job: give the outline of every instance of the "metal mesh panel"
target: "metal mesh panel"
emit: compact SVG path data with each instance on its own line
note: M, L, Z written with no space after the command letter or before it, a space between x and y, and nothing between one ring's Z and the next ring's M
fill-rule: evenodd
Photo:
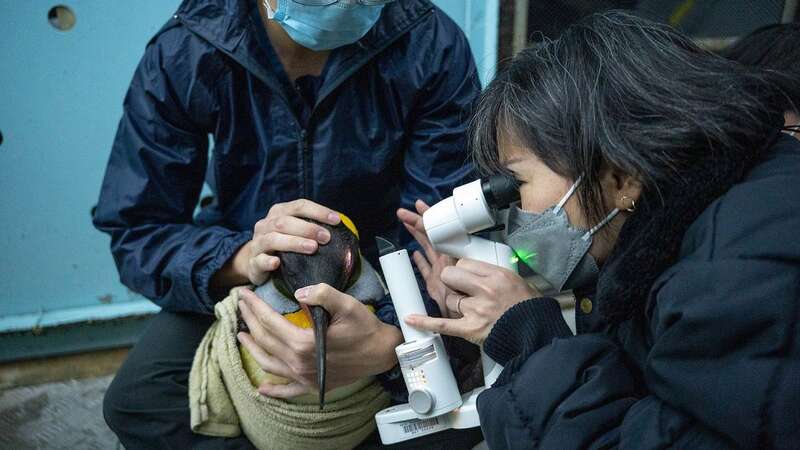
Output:
M762 26L780 22L783 15L785 4L785 0L641 0L636 9L638 13L645 17L667 23L695 38L727 38L745 35Z
M762 26L782 21L788 3L791 10L797 1L787 0L530 0L528 4L528 36L533 41L541 40L542 35L553 38L569 24L589 14L613 8L629 9L644 17L671 25L695 39L721 39L732 38L744 35Z
M528 4L528 35L531 41L540 41L543 36L550 38L556 38L565 27L585 16L605 10L619 8L630 9L635 6L637 0L530 0Z

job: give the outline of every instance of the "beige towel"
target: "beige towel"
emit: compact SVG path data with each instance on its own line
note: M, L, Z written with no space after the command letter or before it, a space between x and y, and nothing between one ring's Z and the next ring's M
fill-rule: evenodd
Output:
M237 321L238 290L234 289L229 296L215 306L216 321L207 332L196 352L189 378L189 395L192 431L200 434L228 437L238 436L243 431L250 441L259 449L299 450L348 449L355 447L375 430L374 414L389 405L389 397L373 378L328 392L324 411L320 411L316 402L293 403L260 395L250 382L242 366L236 337Z

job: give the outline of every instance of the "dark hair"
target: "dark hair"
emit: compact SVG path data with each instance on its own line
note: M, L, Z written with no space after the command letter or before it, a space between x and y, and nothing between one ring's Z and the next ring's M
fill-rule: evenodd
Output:
M598 220L609 212L601 196L599 177L603 166L618 168L644 184L644 195L657 195L662 184L681 182L681 171L709 154L730 148L747 149L761 144L784 123L782 113L773 106L772 98L779 94L767 74L732 62L701 49L688 38L671 28L621 11L608 11L589 16L567 28L557 40L549 40L522 51L487 87L472 119L470 144L477 166L485 173L508 172L500 165L498 153L498 131L508 132L522 144L529 148L554 172L572 179L585 176L577 194L581 205L591 219Z
M769 25L758 29L739 40L724 52L724 56L742 64L785 73L786 77L781 83L781 87L787 94L787 98L778 98L784 111L793 111L800 114L800 96L796 91L800 81L800 24L795 23Z

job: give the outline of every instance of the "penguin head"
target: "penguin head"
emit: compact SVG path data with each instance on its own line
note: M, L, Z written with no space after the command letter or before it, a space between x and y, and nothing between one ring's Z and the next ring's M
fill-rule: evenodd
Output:
M290 252L280 252L276 255L280 258L281 263L275 278L276 288L289 298L293 298L296 290L304 287L321 283L325 283L338 290L344 292L356 281L360 272L360 259L358 232L352 222L345 216L341 214L342 220L337 226L311 221L325 228L330 232L331 237L328 243L318 246L318 250L312 255Z
M284 294L293 299L295 290L308 286L325 283L338 290L343 292L357 279L360 269L360 256L358 244L358 232L350 219L341 214L341 222L337 225L331 225L315 222L329 231L331 236L329 242L319 246L316 252L310 255L291 252L280 252L276 255L281 259L280 269L275 280L275 284L279 291L285 288ZM308 306L308 312L314 329L317 360L320 411L324 407L325 397L326 365L326 334L330 319L329 313L319 306Z

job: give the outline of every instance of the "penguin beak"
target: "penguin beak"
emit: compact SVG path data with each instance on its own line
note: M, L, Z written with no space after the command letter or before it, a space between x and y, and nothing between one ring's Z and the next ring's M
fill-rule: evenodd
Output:
M330 315L322 306L312 305L309 308L315 336L315 346L317 358L317 379L319 387L319 409L322 410L324 406L326 374L326 335L330 319Z

